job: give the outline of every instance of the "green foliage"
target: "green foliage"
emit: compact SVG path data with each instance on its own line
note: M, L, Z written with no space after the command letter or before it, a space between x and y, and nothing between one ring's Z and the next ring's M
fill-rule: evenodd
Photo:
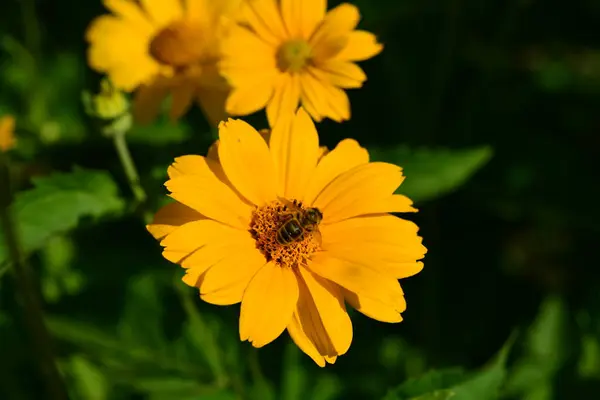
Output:
M568 336L566 331L567 325L567 311L563 299L556 297L549 297L542 303L538 315L528 330L523 353L512 370L505 389L507 394L525 399L543 400L552 398L552 385L556 374L562 366L566 359Z
M71 173L55 173L46 177L40 177L33 180L34 188L17 194L12 209L21 238L22 246L27 254L41 248L49 238L74 228L83 217L97 219L104 216L117 214L123 210L124 203L118 194L117 186L108 173L101 171L94 171L77 168ZM4 244L3 234L0 230L0 264L7 262L7 253Z
M428 201L444 195L456 189L465 183L476 171L484 166L491 159L492 151L490 147L481 147L469 149L454 150L444 149L412 149L406 146L400 146L392 149L383 149L375 148L369 149L372 161L383 161L393 163L402 167L406 178L398 192L406 195L416 202Z
M320 369L292 343L287 333L260 350L238 339L239 306L216 307L200 301L197 291L181 283L182 270L160 258L161 248L144 228L144 219L169 200L163 185L169 163L182 154L205 154L214 136L196 105L177 123L168 119L169 98L163 102L161 115L150 125L132 125L129 112L115 127L124 130L148 200L136 202L128 189L118 190L115 180L127 184L129 176L121 171L110 141L99 133L104 126L85 113L81 92L98 89L102 77L86 65L84 30L93 18L108 11L100 0L56 2L25 0L4 2L0 20L0 116L11 113L17 120L17 147L6 155L14 173L15 203L11 206L36 287L40 288L60 367L72 398L86 400L304 400L521 400L594 399L600 391L600 292L596 244L600 227L597 178L598 150L598 100L600 93L600 42L595 34L600 23L600 2L469 1L355 0L361 15L359 28L373 32L384 45L382 54L358 63L368 78L362 88L348 91L353 116L342 124L327 120L317 124L321 142L331 147L347 136L368 144L372 159L400 164L406 178L399 191L416 201L421 212L407 217L416 221L428 250L423 273L401 282L409 305L402 324L381 324L350 310L354 332L352 348L334 364ZM37 352L26 328L28 315L4 246L4 232L0 230L0 399L46 398ZM522 327L524 334L506 345L486 367L476 368L511 330ZM265 127L264 110L243 119L258 127ZM115 106L127 104L133 93L119 93ZM65 173L73 164L84 168Z
M424 375L407 381L387 394L384 400L435 400L439 399L468 400L494 400L499 398L500 389L505 380L507 359L515 340L516 335L512 335L494 359L480 371L468 375L462 368L453 368L436 371L431 371Z

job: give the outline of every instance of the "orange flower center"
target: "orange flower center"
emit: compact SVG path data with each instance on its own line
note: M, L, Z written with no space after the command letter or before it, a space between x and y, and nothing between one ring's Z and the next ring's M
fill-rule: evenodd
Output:
M278 49L277 56L277 61L279 69L284 72L299 72L310 62L312 50L310 45L304 40L291 40L286 42Z
M306 214L309 209L305 208L300 202L293 200L289 205L279 201L274 202L255 210L252 217L250 232L256 241L256 245L268 261L272 261L281 266L294 267L301 265L306 265L311 255L320 248L320 240L317 227L314 231L306 222Z
M200 62L204 54L203 47L203 31L198 25L186 20L181 20L172 23L163 29L151 40L149 48L150 55L161 64L177 67L183 67Z

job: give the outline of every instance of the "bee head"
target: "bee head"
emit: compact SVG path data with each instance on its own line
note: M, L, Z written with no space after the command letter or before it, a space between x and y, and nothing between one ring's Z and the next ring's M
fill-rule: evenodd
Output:
M305 215L305 221L311 224L315 224L315 225L320 223L323 217L323 216L320 210L316 208L310 208L306 210Z

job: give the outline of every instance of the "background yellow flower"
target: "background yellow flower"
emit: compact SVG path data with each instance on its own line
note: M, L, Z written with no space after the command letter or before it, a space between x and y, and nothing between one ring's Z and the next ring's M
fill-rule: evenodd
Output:
M346 303L369 317L386 322L400 322L406 305L398 280L418 273L424 265L419 261L426 252L415 224L389 214L393 212L415 212L410 199L394 193L404 179L400 168L389 163L369 162L368 152L352 139L343 140L333 151L324 154L313 122L301 107L289 127L277 126L269 136L262 135L242 120L231 120L219 126L219 140L207 157L189 155L177 158L168 171L170 180L165 184L176 201L159 211L148 229L164 245L164 257L186 268L184 282L199 289L201 298L209 303L227 305L241 302L240 337L258 347L268 344L287 329L294 342L320 366L333 362L348 350L352 339L352 324L346 310ZM310 211L320 216L311 222L307 217Z
M4 152L10 150L15 146L16 140L14 135L15 121L13 117L9 115L0 117L0 151Z
M219 75L215 66L219 56L220 40L227 30L227 18L237 10L240 0L211 1L207 0L142 0L138 2L130 0L104 0L104 4L113 14L99 16L90 25L85 36L89 43L88 60L90 66L96 70L107 74L117 87L126 91L136 90L134 113L138 121L149 122L157 115L162 100L169 94L173 95L170 118L177 119L187 111L194 100L198 101L210 122L214 124L224 118L224 102L228 89L226 82Z
M272 127L281 120L292 117L300 102L315 121L327 118L340 122L350 118L350 101L343 89L361 87L366 78L365 74L355 62L371 58L383 49L372 33L355 29L360 17L357 7L344 3L326 13L327 0L247 0L243 9L243 18L241 23L234 27L223 45L223 59L220 63L220 70L234 88L227 100L226 109L231 115L247 115L265 107L269 123Z

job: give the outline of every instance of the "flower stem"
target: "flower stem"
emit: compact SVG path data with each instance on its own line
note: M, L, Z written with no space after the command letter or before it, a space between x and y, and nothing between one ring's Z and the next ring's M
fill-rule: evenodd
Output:
M55 361L52 340L45 323L39 292L35 284L33 274L22 251L17 232L11 213L10 207L12 196L9 165L4 154L0 154L0 226L3 232L10 259L14 269L14 275L24 311L23 317L26 323L29 334L35 348L34 352L38 360L38 366L45 382L48 398L55 400L63 400L68 399L66 387Z
M134 162L128 147L125 137L125 133L119 132L113 135L115 147L119 157L122 166L128 180L129 185L132 191L138 205L143 204L146 200L147 196L140 182L139 176Z

